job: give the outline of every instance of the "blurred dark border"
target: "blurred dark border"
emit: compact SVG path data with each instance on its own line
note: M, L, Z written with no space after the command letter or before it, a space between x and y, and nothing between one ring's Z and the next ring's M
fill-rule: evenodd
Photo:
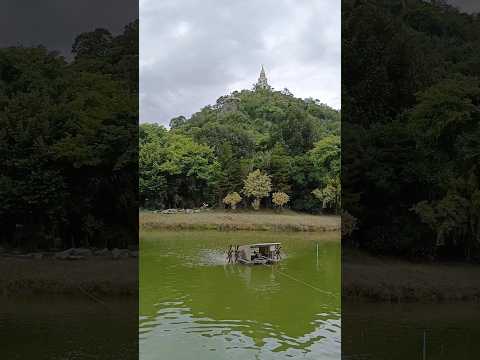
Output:
M342 204L344 211L342 219L342 357L346 359L403 359L407 358L470 359L479 357L480 347L473 339L479 335L478 327L472 320L478 314L480 295L480 96L480 9L478 2L431 0L342 0Z
M138 359L138 58L139 4L137 0L61 1L6 0L0 3L0 310L0 337L9 345L1 351L4 358L28 359L83 358L114 359ZM30 346L22 346L23 339L28 339Z

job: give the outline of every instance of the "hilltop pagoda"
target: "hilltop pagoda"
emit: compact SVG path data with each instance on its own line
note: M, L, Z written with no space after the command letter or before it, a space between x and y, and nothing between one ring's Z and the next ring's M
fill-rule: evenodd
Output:
M269 84L268 83L267 79L263 65L262 65L260 74L257 82L254 87L255 87L256 90L271 90L271 88Z

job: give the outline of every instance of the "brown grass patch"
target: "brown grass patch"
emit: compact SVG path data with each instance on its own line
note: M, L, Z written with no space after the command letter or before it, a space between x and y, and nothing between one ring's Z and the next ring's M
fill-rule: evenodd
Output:
M83 260L70 261L51 259L22 259L10 257L1 257L0 262L0 295L33 294L80 294L84 296L91 294L95 296L128 295L138 295L138 260L133 258L116 260L94 257Z
M315 232L336 231L340 230L340 216L324 216L305 214L288 211L281 213L276 213L263 211L255 212L241 212L212 211L192 214L178 213L180 214L164 214L149 212L140 212L140 229L145 230L154 229L177 230L207 230L230 231L302 231Z
M445 301L480 301L480 267L475 265L452 263L415 263L388 257L376 257L351 249L343 250L342 263L342 295L345 300L366 299L378 301L389 301L393 302L410 301L440 302Z

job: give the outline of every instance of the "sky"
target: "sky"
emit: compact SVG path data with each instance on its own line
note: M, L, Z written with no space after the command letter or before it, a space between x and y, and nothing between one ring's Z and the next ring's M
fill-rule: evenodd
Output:
M480 1L476 0L447 0L447 2L455 6L462 11L471 13L480 11Z
M0 5L0 47L19 45L29 46L41 44L68 57L75 37L80 33L102 27L117 33L128 23L138 18L138 9L140 5L140 98L141 122L159 122L167 125L172 117L180 115L188 116L206 105L215 103L217 98L232 91L251 87L257 80L261 64L264 64L270 84L280 90L286 87L298 97L313 97L335 108L340 109L340 0L80 0L1 0ZM464 11L480 11L480 0L449 0Z
M42 45L49 49L58 51L68 59L71 55L71 48L77 35L83 32L92 31L98 28L106 28L115 34L121 32L124 26L138 18L138 0L15 0L0 0L0 47L7 46L35 46Z
M270 85L279 90L287 87L296 97L313 97L339 110L341 103L340 93L341 85L341 30L340 26L341 16L340 0L166 0L140 0L140 122L157 122L167 126L171 118L181 115L188 116L209 104L214 104L219 97L235 90L250 89L257 80L263 63Z

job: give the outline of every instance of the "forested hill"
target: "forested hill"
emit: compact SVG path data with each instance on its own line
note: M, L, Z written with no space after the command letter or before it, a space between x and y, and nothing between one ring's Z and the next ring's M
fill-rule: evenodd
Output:
M442 255L467 259L480 258L480 17L475 14L463 14L443 1L397 0L350 0L342 2L342 53L347 57L342 65L342 172L343 208L358 219L359 228L354 237L355 244L377 252L434 258Z
M0 50L0 246L36 249L89 246L104 247L124 247L137 244L137 176L138 162L137 149L138 127L138 20L126 26L121 34L114 36L106 28L78 34L72 47L73 58L69 63L56 52L42 47L8 47Z
M321 211L322 203L312 192L336 185L337 194L339 190L340 152L340 113L316 100L295 98L288 90L278 91L267 89L239 91L219 98L215 105L207 106L187 119L182 116L171 119L170 130L156 124L141 124L140 129L140 196L143 207L160 209L174 207L181 208L198 206L205 202L211 205L223 206L222 200L228 193L235 192L241 194L246 176L257 169L271 177L272 192L280 191L290 195L290 208L303 211ZM337 204L329 201L326 207L333 211ZM262 206L272 206L268 197L263 200ZM243 206L247 206L250 202L244 197Z

